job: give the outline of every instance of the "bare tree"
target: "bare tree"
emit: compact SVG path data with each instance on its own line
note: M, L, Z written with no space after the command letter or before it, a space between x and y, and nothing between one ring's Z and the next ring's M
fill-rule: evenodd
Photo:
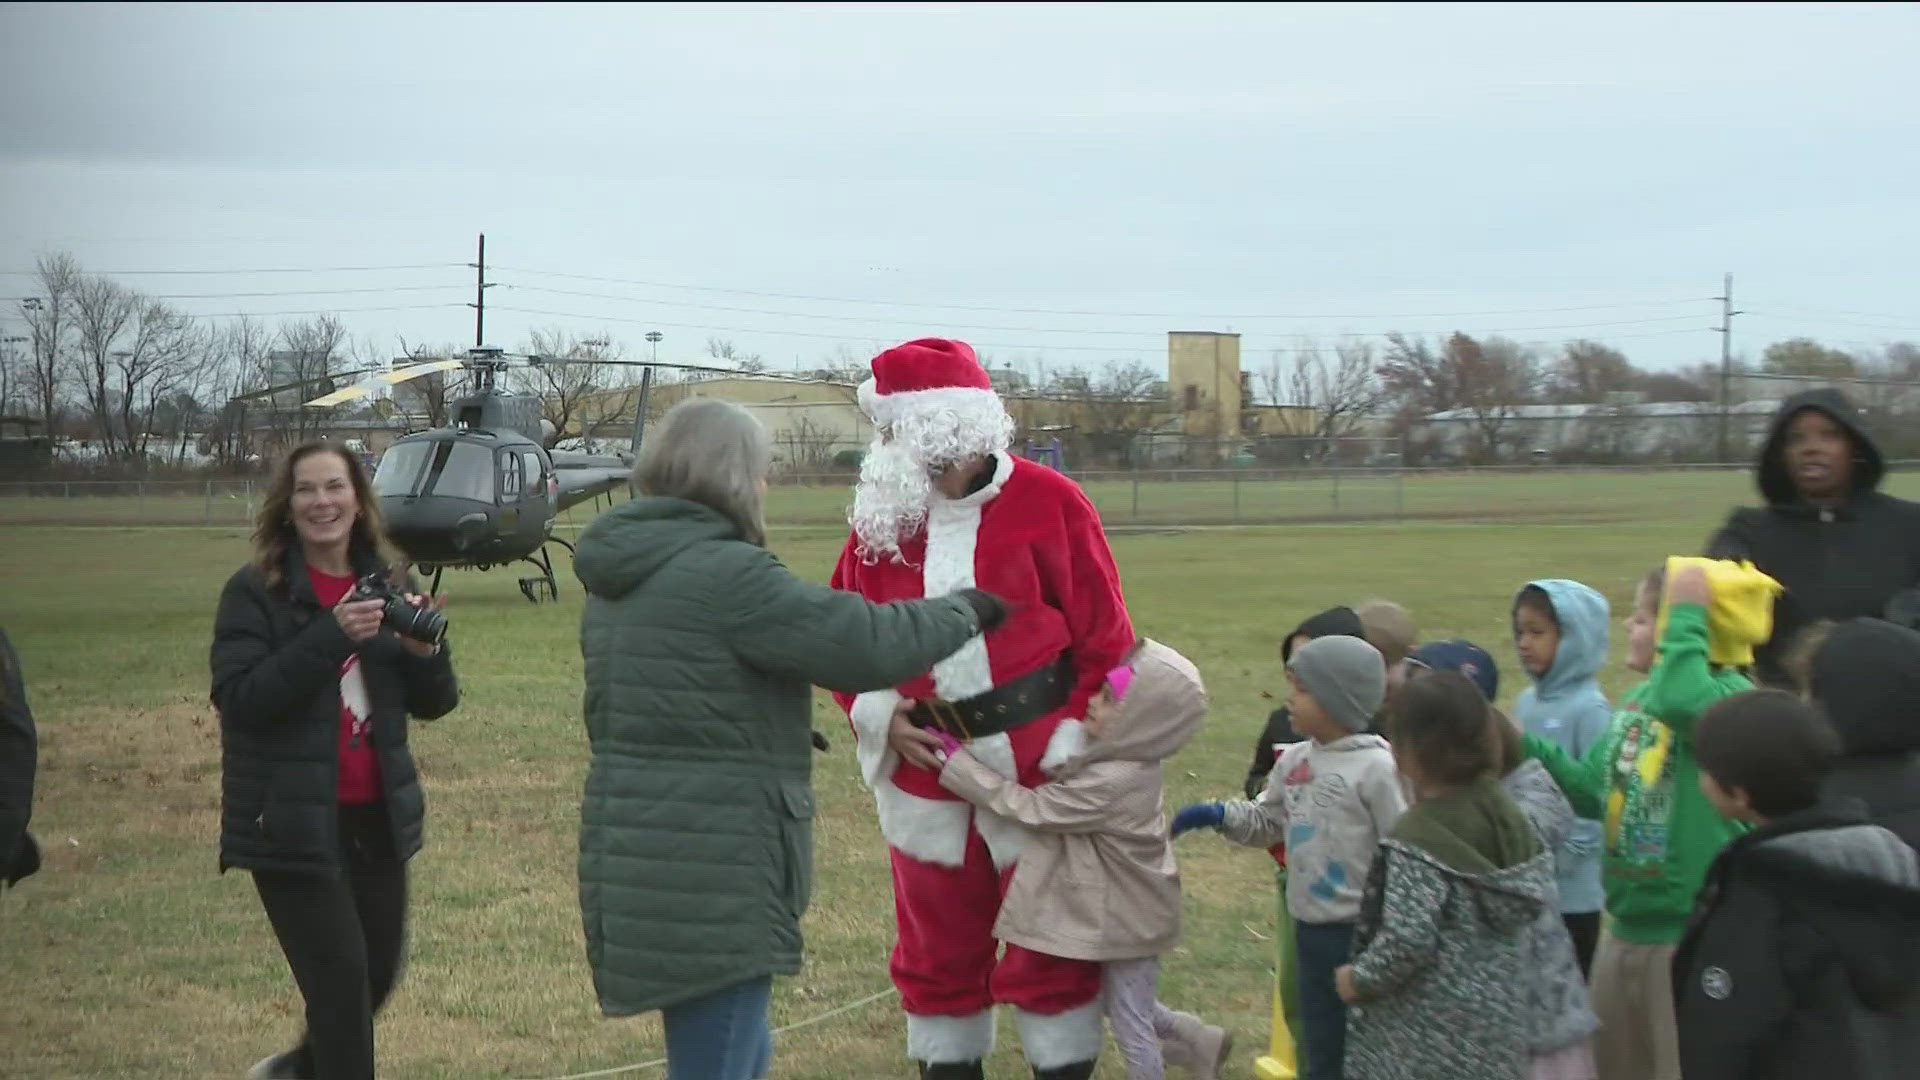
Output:
M515 381L520 390L541 397L543 417L554 427L554 435L548 442L549 448L581 420L583 407L590 398L604 392L610 384L610 368L589 362L542 364L517 371ZM584 338L557 329L531 331L525 353L540 357L568 361L602 361L623 359L625 351L623 346L604 337Z
M1380 407L1388 394L1376 371L1376 360L1371 345L1360 340L1337 343L1331 363L1315 342L1307 341L1296 350L1291 368L1283 375L1278 352L1261 378L1272 403L1302 407L1303 412L1286 411L1280 417L1283 434L1314 437L1325 451L1330 451L1334 441L1349 436L1364 418Z
M767 370L767 365L759 354L745 352L737 349L731 341L717 337L708 337L706 344L707 356L715 360L733 364L743 372L752 373L759 373Z
M1387 354L1378 371L1390 400L1399 404L1399 424L1404 434L1426 415L1466 408L1473 415L1473 455L1485 461L1497 457L1503 444L1511 441L1508 424L1518 407L1531 401L1540 383L1536 357L1515 342L1493 337L1483 342L1461 333L1454 333L1437 352L1422 341L1410 341L1399 335L1390 335Z
M1546 394L1555 402L1569 404L1589 404L1605 402L1607 394L1634 389L1641 374L1620 351L1597 342L1581 340L1567 343L1547 378Z
M779 440L785 449L789 470L809 472L825 472L829 466L837 442L833 430L816 422L802 411L795 410L796 414L782 432Z
M19 300L20 316L29 325L30 360L26 373L26 389L47 436L54 436L60 416L62 396L71 373L74 295L82 276L76 260L67 253L39 257L36 274L38 295Z
M215 457L229 464L244 462L253 452L252 426L256 413L270 405L235 399L269 385L268 355L271 350L272 337L264 326L244 315L227 322L209 341L208 367L214 384L213 396L222 402L208 432L208 440Z
M301 388L286 395L275 395L275 410L281 412L293 441L306 441L320 425L320 418L314 410L303 407L302 402L332 389L331 377L341 369L341 351L348 338L345 326L337 316L326 314L312 318L283 322L277 333L279 348L270 352L267 358L273 384L300 383Z

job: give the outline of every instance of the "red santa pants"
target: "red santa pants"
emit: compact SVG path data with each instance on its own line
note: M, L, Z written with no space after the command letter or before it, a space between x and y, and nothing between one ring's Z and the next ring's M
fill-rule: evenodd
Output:
M906 1013L930 1016L962 1016L978 1013L999 1002L1045 1016L1092 1003L1099 995L1102 977L1099 963L1055 957L1008 944L1001 956L992 931L1013 867L997 872L983 837L970 826L964 864L956 868L921 862L890 847L898 937L889 968Z

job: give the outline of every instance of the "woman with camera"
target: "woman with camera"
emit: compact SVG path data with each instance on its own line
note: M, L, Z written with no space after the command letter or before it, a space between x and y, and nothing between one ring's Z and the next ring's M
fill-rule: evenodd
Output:
M387 572L381 522L366 472L355 456L325 442L300 445L280 465L263 502L253 536L253 559L229 579L220 598L211 650L212 700L220 715L223 761L220 869L247 869L305 1002L306 1032L293 1049L258 1062L248 1077L366 1080L374 1076L373 1017L395 983L403 951L408 859L421 849L423 796L408 745L408 717L434 719L454 709L460 697L447 645L400 636L390 627L407 608L388 613L388 603L427 608L422 596L356 598L356 585L378 590Z
M592 754L582 809L578 881L587 948L600 1009L609 1018L662 1010L670 1080L747 1080L767 1075L773 1049L767 1019L772 975L794 975L801 965L801 924L812 882L811 685L855 694L899 684L966 647L1005 616L1001 602L978 589L884 605L796 578L766 548L763 502L771 456L770 436L749 411L718 399L694 398L675 406L651 433L634 474L637 496L596 519L579 537L574 571L588 593L580 631L585 664L585 716Z

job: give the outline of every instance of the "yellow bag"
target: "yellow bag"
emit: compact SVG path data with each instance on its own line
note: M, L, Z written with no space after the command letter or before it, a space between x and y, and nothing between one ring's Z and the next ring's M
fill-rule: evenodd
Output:
M1776 580L1755 568L1751 561L1735 561L1675 555L1665 561L1665 584L1657 616L1656 639L1664 640L1668 620L1671 584L1682 569L1695 566L1705 569L1713 597L1708 607L1709 661L1717 665L1743 667L1753 663L1754 648L1772 636L1774 601L1785 588Z

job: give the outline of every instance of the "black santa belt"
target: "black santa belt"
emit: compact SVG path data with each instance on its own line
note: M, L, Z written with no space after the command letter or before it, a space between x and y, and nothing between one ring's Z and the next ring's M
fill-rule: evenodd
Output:
M965 741L1003 733L1052 714L1067 702L1073 685L1072 666L1064 655L1058 660L985 693L959 701L928 699L918 701L907 714L908 721L918 728L936 728L961 741Z

